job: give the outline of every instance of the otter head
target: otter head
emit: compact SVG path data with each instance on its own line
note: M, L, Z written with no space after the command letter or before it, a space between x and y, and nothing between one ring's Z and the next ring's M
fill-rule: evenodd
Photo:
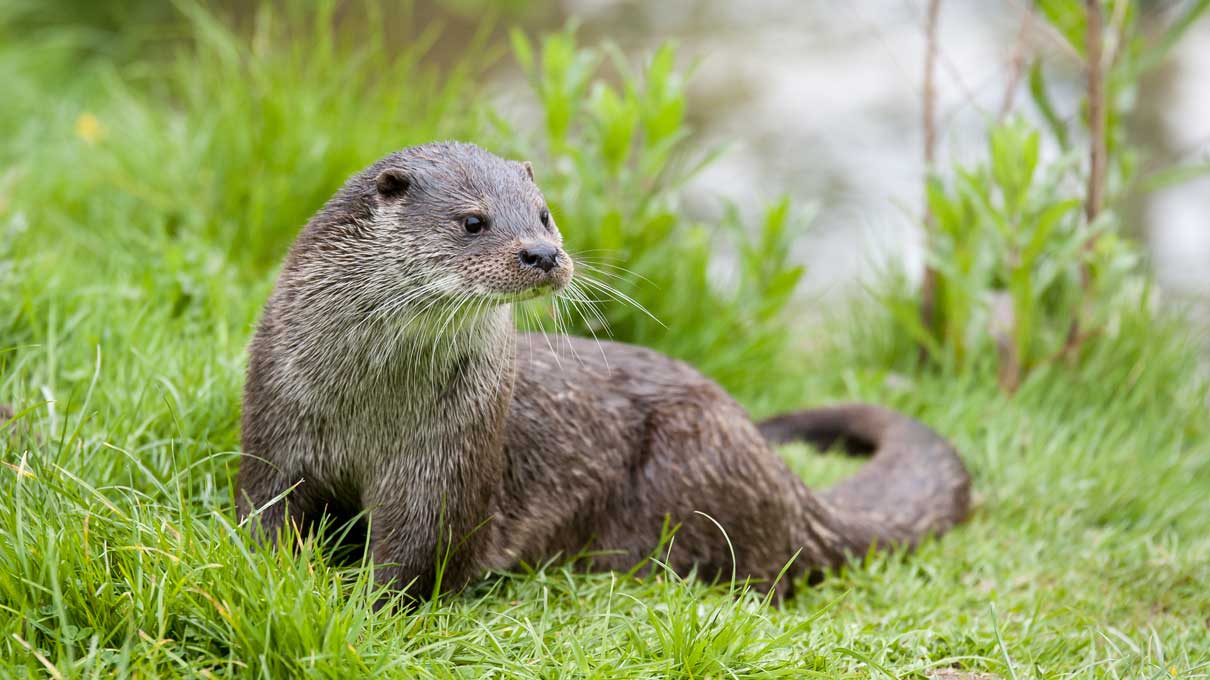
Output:
M381 160L362 175L372 196L372 222L379 257L375 273L397 283L397 300L410 295L417 304L444 299L476 310L560 291L572 279L573 261L563 250L561 234L534 179L531 164L503 159L469 143L435 143L406 149Z

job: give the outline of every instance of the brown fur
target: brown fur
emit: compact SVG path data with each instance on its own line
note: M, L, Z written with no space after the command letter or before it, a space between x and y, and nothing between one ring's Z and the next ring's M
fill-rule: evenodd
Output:
M303 527L326 513L341 518L368 510L371 550L382 580L420 597L461 586L484 572L592 549L594 569L630 569L658 548L665 525L679 526L668 560L672 569L712 579L733 573L769 584L797 553L790 576L835 566L873 546L913 545L925 535L943 532L964 518L968 508L969 478L954 450L931 430L911 419L875 406L855 405L797 412L756 425L728 394L689 366L647 349L621 344L515 334L509 300L564 287L574 270L553 221L541 222L544 202L527 165L504 161L470 144L442 143L405 149L356 174L306 226L289 255L252 343L243 417L243 456L236 498L241 519L256 513L260 527L274 537L288 518ZM794 438L824 444L840 441L875 454L857 475L818 496L806 488L769 445ZM547 273L519 263L518 251L539 246L557 249L557 265ZM462 220L470 211L490 219L490 230L468 235ZM793 581L785 579L777 586L784 595Z

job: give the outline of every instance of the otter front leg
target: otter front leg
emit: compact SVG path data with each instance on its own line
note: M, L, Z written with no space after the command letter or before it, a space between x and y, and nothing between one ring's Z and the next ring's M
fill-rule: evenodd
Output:
M254 537L264 542L277 542L284 534L287 517L294 528L302 530L313 507L307 492L299 487L301 476L295 479L267 461L247 454L241 462L236 484L236 501L237 517L240 523L252 517L252 524L248 527Z
M481 570L481 560L488 533L482 526L488 513L486 499L468 496L467 490L430 480L403 485L398 483L400 476L382 475L383 483L367 495L366 506L369 510L371 551L379 584L406 591L410 598L423 601L437 594L462 588Z

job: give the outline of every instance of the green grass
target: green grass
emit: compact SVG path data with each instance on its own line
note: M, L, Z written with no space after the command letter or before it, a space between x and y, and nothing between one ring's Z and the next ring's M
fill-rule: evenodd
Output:
M0 676L479 677L920 677L931 668L954 667L1018 678L1137 678L1210 676L1210 426L1210 400L1186 329L1140 308L1120 308L1077 365L1042 365L1011 398L999 391L990 360L954 373L916 371L913 349L886 313L872 308L802 331L769 273L753 268L738 284L771 306L757 313L723 289L700 288L710 252L738 231L719 225L665 225L676 213L675 182L669 180L647 206L624 205L624 215L672 235L640 249L629 234L614 260L659 282L623 282L670 327L664 330L617 305L606 308L616 332L690 359L729 386L755 413L854 397L889 404L920 417L954 440L972 469L980 504L970 522L913 554L871 557L775 609L746 594L663 576L583 575L558 562L491 578L463 594L406 613L374 612L369 568L334 565L309 543L293 553L254 550L231 509L244 348L281 256L296 230L348 174L390 149L431 138L465 137L502 151L530 154L550 183L557 216L573 248L598 249L614 219L601 205L580 206L583 192L614 191L677 173L625 175L633 159L581 186L554 162L561 150L505 130L477 94L478 76L493 52L477 49L457 71L439 74L423 64L423 43L393 51L324 39L289 16L261 20L261 38L241 38L208 14L193 13L148 60L132 48L97 54L90 31L0 24L0 86L17 96L1 109L0 170L0 399L23 413L0 438ZM788 446L783 453L810 484L825 484L854 470L855 462ZM777 238L787 223L775 211L759 233ZM304 33L294 42L274 33L286 25ZM98 136L79 120L85 112L100 121Z

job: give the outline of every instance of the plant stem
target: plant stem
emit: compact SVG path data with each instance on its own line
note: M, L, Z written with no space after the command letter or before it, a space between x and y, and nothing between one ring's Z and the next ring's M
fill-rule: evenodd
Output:
M1104 89L1103 30L1103 16L1100 0L1086 0L1086 57L1089 140L1089 171L1085 207L1086 220L1090 226L1102 211L1106 177L1106 105ZM1073 319L1065 344L1064 353L1070 355L1077 350L1082 341L1081 324L1085 322L1090 304L1092 276L1086 259L1080 266L1081 293L1082 299ZM1086 254L1096 246L1096 238L1094 234L1088 238L1082 246Z
M927 190L928 175L932 172L935 162L937 137L935 76L937 55L937 32L940 0L929 0L926 24L926 44L922 112L922 121L924 137L925 184L926 184L923 227L924 231L922 250L926 258L921 294L921 319L924 327L931 330L935 328L937 273L933 266L927 261L934 219L928 203ZM922 360L926 355L927 350L922 346L920 352Z
M1090 145L1090 168L1085 209L1087 219L1090 223L1101 213L1104 196L1106 173L1106 106L1104 88L1104 63L1102 51L1103 16L1100 0L1086 0L1087 12L1086 52L1087 56L1087 80ZM1091 248L1096 238L1090 238L1085 247Z
M1009 69L1007 81L999 113L999 118L1003 119L1011 113L1014 107L1015 95L1025 68L1026 58L1033 21L1033 4L1028 4L1022 10L1023 14L1020 28L1016 37L1008 65Z

